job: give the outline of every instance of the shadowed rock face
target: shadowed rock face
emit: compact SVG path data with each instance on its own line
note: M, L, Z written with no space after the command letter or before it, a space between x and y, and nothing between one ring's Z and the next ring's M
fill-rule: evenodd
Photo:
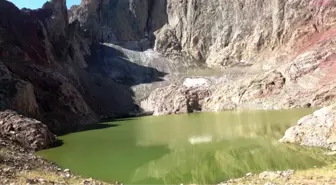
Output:
M153 32L161 28L165 24L167 23L166 4L165 0L156 1L152 0L125 0L121 1L111 0L83 0L80 6L74 6L69 11L69 18L70 22L77 20L80 22L82 28L85 30L86 34L91 35L98 40L104 42L118 42L137 41L153 39Z
M110 75L111 71L115 70L112 63L105 60L105 56L110 55L124 57L120 53L109 53L98 41L95 37L88 35L80 26L80 21L68 21L68 11L64 0L53 0L45 4L41 9L33 10L24 9L20 10L8 1L0 1L0 88L0 110L11 109L26 115L41 120L55 133L60 134L76 128L80 124L87 124L97 122L103 117L126 116L130 113L138 111L138 107L134 102L133 98L134 94L129 87L144 82L148 83L159 80L165 74L150 67L138 65L124 58L122 65L116 66L121 75L115 77ZM126 76L129 68L138 72L139 80L132 77L130 81L123 80L119 81L120 76Z

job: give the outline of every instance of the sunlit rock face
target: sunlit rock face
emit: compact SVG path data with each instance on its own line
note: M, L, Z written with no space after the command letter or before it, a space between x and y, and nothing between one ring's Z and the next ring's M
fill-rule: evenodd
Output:
M156 32L155 49L168 55L175 54L174 50L178 50L191 56L195 59L205 61L208 66L217 68L219 67L224 68L234 65L249 65L261 60L269 60L273 53L279 56L282 52L296 50L302 45L302 41L309 41L307 36L312 35L327 29L335 25L335 1L331 0L322 2L318 1L281 0L259 1L252 0L236 1L235 0L223 1L209 0L211 1L193 0L191 1L167 0L167 11L168 22L164 27ZM283 51L279 51L280 47Z
M155 115L178 114L193 113L191 112L201 111L202 109L203 102L211 95L211 91L206 87L196 87L190 88L173 84L167 87L159 88L154 91L147 99L141 102L141 107L147 112L151 112Z
M112 42L141 50L152 47L158 52L173 58L177 56L191 57L196 60L205 62L209 66L215 68L225 68L232 66L250 65L265 60L283 60L283 54L293 54L293 50L297 51L310 40L311 36L329 29L335 25L335 0L318 1L314 0L301 1L279 0L261 1L249 0L239 1L231 0L227 1L205 0L164 0L160 1L146 0L127 0L123 1L107 0L82 1L81 6L75 6L69 10L69 18L71 23L77 19L87 34L102 42Z
M214 83L196 82L194 77L176 85L155 90L156 88L169 85L171 79L163 78L169 83L161 83L157 85L141 85L134 88L138 104L142 101L141 106L145 111L154 112L158 115L164 114L192 112L196 110L209 111L219 111L240 108L272 109L317 106L330 104L333 100L334 94L335 85L329 83L331 73L324 65L333 65L334 48L336 17L335 19L336 4L334 0L322 1L277 0L265 1L254 1L250 0L236 1L169 0L157 1L147 0L143 1L137 0L116 1L112 0L93 0L82 2L80 6L73 7L69 12L70 22L77 20L87 35L94 35L95 39L101 42L116 44L125 49L141 52L151 48L163 56L174 59L175 63L159 59L155 59L159 65L153 67L169 74L179 70L174 70L186 65L186 61L198 62L214 69L229 69L233 67L242 68L232 77L224 77ZM197 93L190 93L197 98L197 106L188 106L189 98L184 97L189 95L184 91L206 83L206 96L198 97ZM172 92L173 96L164 96L165 92ZM162 68L162 63L173 64ZM148 92L153 93L148 99ZM140 54L134 57L142 58Z

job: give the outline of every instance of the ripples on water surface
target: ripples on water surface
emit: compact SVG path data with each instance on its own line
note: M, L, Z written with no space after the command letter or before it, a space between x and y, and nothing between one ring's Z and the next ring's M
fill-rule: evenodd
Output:
M155 117L146 117L126 119L108 123L111 127L100 129L79 132L60 137L64 144L60 147L47 150L37 153L54 162L62 167L67 168L78 174L110 182L119 181L130 184L157 184L196 183L200 184L221 182L229 178L239 177L249 172L259 172L268 170L304 169L316 166L322 166L331 162L335 158L319 155L317 150L311 149L305 149L279 143L278 139L282 137L286 129L295 123L299 118L312 112L310 109L299 109L295 110L273 111L249 111L244 112L238 111L218 113L202 113L186 115L178 115Z

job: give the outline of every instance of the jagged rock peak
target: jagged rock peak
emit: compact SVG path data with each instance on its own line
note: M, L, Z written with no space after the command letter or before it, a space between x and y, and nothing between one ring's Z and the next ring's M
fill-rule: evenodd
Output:
M63 18L65 23L69 24L68 23L68 13L66 4L66 0L50 0L52 1L47 1L43 6L42 8L45 9L49 9L53 10L53 16L59 16Z

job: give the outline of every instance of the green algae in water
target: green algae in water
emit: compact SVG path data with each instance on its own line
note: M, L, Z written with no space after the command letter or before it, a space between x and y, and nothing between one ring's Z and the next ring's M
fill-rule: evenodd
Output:
M329 164L336 158L321 155L321 150L303 148L279 143L278 139L282 137L286 129L295 123L299 118L312 112L310 109L298 109L296 110L268 111L237 111L217 113L202 113L196 114L133 118L108 123L111 127L101 129L79 132L59 137L65 143L60 147L42 151L38 154L56 163L62 167L70 169L74 172L83 176L91 177L113 183L117 180L127 184L173 184L188 183L207 184L220 182L232 178L240 177L249 172L258 172L270 170L305 169Z

